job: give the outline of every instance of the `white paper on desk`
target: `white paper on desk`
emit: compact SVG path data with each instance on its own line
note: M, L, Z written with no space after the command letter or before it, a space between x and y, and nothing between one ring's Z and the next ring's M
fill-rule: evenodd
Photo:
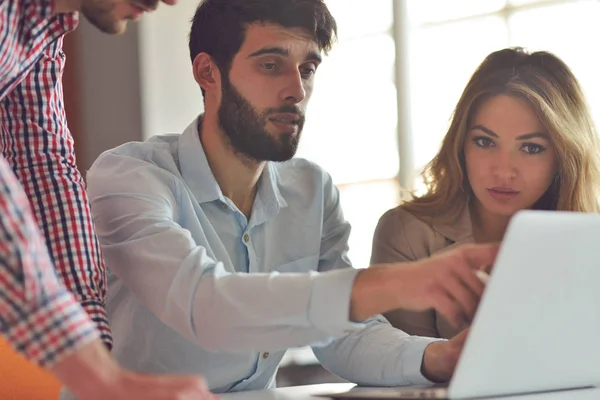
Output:
M447 388L442 386L434 387L427 386L429 387L388 387L384 388L364 387L353 387L350 391L318 395L320 397L328 397L334 399L370 399L374 400L379 399L445 399L447 395Z

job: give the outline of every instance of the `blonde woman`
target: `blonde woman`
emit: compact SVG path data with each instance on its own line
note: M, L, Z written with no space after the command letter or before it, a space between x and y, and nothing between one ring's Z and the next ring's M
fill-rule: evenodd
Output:
M528 53L519 47L497 51L487 56L472 76L461 96L453 114L450 125L439 152L423 171L428 192L384 213L380 220L373 241L372 264L418 260L466 243L498 242L502 239L511 216L521 209L534 209L599 212L600 150L599 141L579 83L565 63L549 52ZM384 315L395 327L414 335L451 338L470 322L464 320L464 326L454 327L434 312L412 312L397 310Z

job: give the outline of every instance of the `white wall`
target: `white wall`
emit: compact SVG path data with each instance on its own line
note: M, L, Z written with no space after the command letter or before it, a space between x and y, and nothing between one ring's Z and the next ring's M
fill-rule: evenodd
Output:
M77 158L83 159L82 168L87 169L102 152L126 142L143 140L156 134L181 132L203 109L202 94L193 78L188 48L188 38L191 20L198 4L197 0L184 0L172 8L162 4L156 12L145 15L139 23L130 23L125 34L119 37L103 34L93 27L82 17L77 32L77 56L81 120L81 151Z
M80 149L78 159L83 160L81 167L86 170L103 151L129 141L142 140L142 122L140 100L140 87L137 43L138 39L137 29L129 29L123 36L115 37L100 33L82 17L77 32L77 53L69 56L77 56L78 74L78 84L80 119Z
M188 47L188 37L192 18L198 4L197 0L185 0L172 7L162 6L155 12L144 16L138 25L141 90L142 123L143 137L147 138L156 134L181 132L203 109L203 104L201 92L193 77Z

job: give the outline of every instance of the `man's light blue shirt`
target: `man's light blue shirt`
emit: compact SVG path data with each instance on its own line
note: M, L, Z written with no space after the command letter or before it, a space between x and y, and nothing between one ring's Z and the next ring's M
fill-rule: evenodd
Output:
M343 217L337 190L328 174L314 164L299 158L282 163L267 163L260 181L249 221L221 191L212 173L200 140L196 120L180 135L157 136L143 143L129 143L102 154L88 173L88 189L96 228L110 274L107 307L114 338L113 354L124 367L151 373L182 373L203 375L214 392L239 391L272 387L279 362L287 348L311 345L317 357L326 368L345 379L359 384L392 386L430 383L422 376L420 368L425 347L434 340L410 336L390 326L383 317L375 317L361 324L349 321L350 294L356 273L346 256L350 227Z

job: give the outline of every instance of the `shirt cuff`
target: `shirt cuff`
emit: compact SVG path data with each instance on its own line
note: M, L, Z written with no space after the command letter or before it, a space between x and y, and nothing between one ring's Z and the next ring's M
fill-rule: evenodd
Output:
M361 323L354 323L349 320L351 294L355 278L359 270L352 268L344 268L338 270L328 271L320 274L315 281L311 293L308 314L309 321L318 329L334 337L339 337L354 332L355 330L362 329L365 325Z
M97 301L93 300L84 300L78 299L78 300L82 307L94 323L95 323L96 327L100 333L100 337L108 349L111 350L113 345L112 335L107 316L105 306L101 303Z
M411 385L420 386L428 386L436 384L428 379L421 372L424 354L426 348L429 344L440 341L445 341L445 339L418 337L413 337L414 341L406 349L402 354L402 359L400 360L406 381Z
M55 294L37 308L32 310L21 320L13 326L9 327L5 334L7 341L16 351L24 356L30 361L47 368L59 361L81 347L98 338L99 334L90 318L68 291L62 291Z

